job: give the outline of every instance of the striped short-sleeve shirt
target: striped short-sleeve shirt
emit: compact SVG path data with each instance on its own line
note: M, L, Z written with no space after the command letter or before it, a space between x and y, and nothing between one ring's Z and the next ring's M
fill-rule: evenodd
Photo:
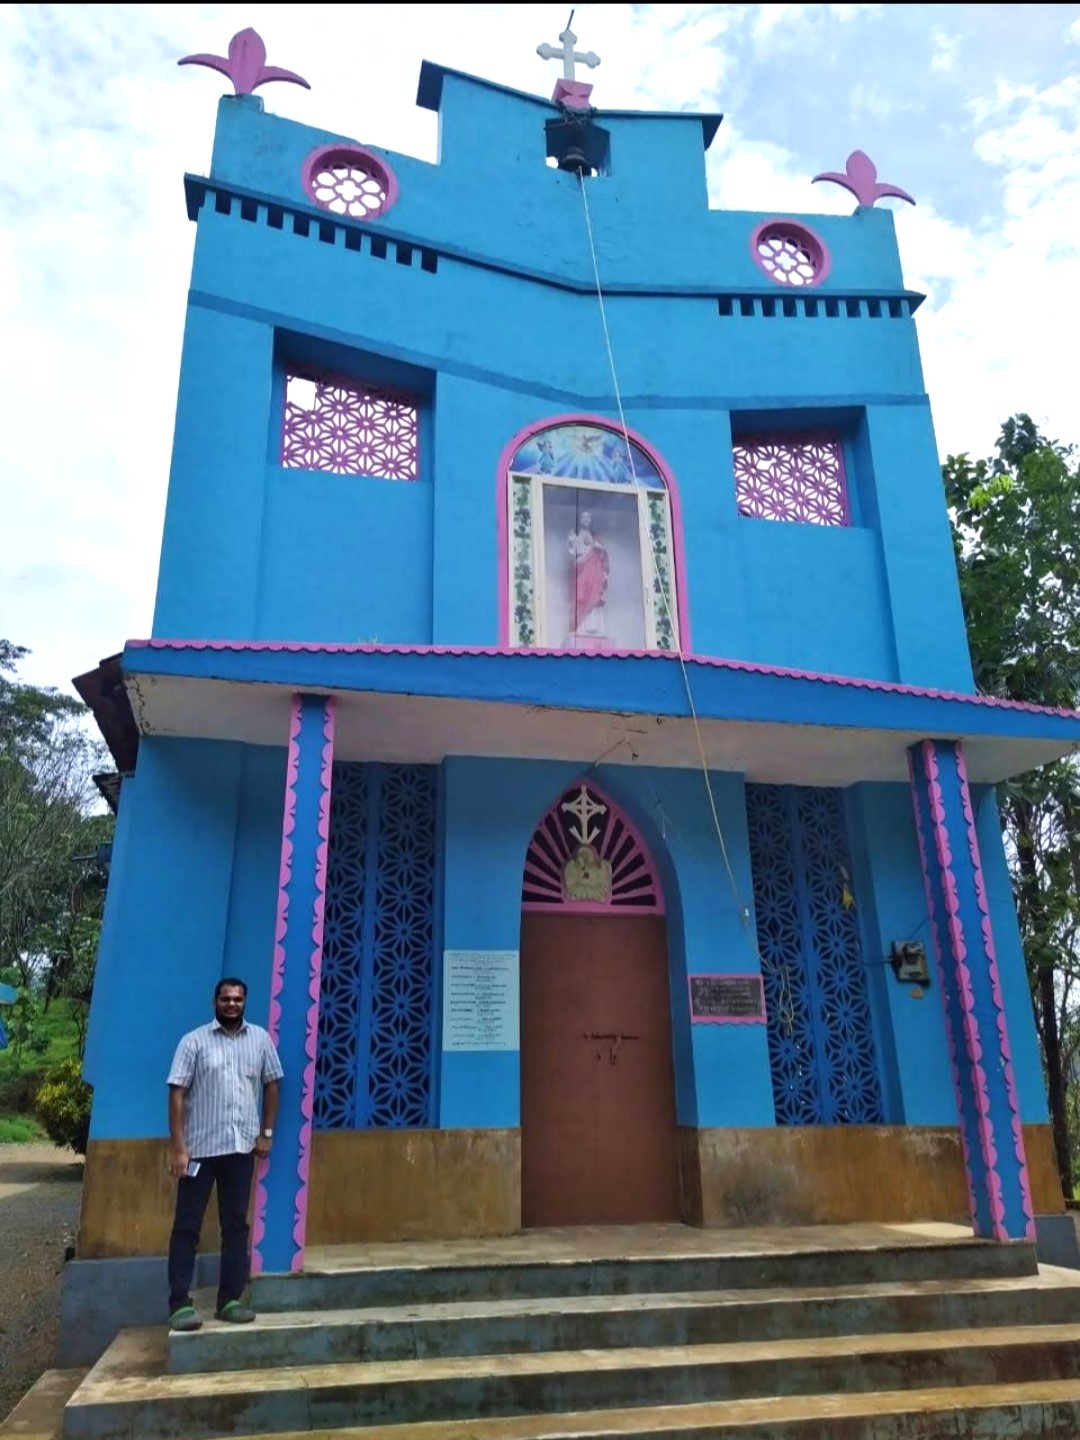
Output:
M188 1152L195 1158L252 1151L259 1134L262 1086L281 1077L284 1072L275 1048L266 1030L245 1021L237 1031L228 1031L216 1020L183 1036L176 1051L168 1077L168 1084L186 1090L185 1133Z

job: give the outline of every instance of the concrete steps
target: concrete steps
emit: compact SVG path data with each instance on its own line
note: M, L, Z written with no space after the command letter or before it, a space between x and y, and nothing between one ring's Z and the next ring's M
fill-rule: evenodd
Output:
M219 1436L338 1436L352 1440L566 1440L573 1436L763 1436L809 1440L911 1440L1033 1434L1080 1436L1080 1273L1036 1267L1032 1248L907 1234L902 1242L828 1249L778 1234L752 1252L691 1231L676 1237L683 1254L609 1255L567 1233L553 1253L539 1256L524 1241L517 1264L479 1249L455 1263L452 1245L383 1256L373 1253L362 1266L339 1261L300 1277L266 1277L255 1287L261 1306L270 1298L280 1306L248 1328L209 1323L193 1335L167 1336L164 1329L124 1332L79 1386L64 1412L66 1440L206 1440Z
M720 1440L999 1440L1036 1436L1043 1440L1076 1440L1080 1386L1076 1382L1061 1381L1048 1384L972 1387L960 1391L910 1390L855 1396L840 1394L655 1408L648 1407L551 1415L340 1429L321 1433L318 1440L679 1440L708 1440L715 1435ZM310 1432L280 1432L276 1440L310 1440Z
M1080 1323L1080 1289L1070 1283L1054 1285L1034 1276L1003 1280L926 1281L826 1288L702 1291L679 1294L596 1295L498 1301L446 1302L351 1310L264 1313L255 1327L234 1327L209 1321L202 1331L169 1336L167 1371L174 1374L309 1365L439 1358L470 1355L679 1346L928 1330ZM211 1314L212 1297L208 1295L200 1311Z
M393 1264L309 1271L299 1276L273 1275L258 1277L253 1284L253 1299L260 1313L293 1310L340 1310L404 1304L595 1295L672 1294L699 1291L872 1284L885 1278L946 1281L1032 1276L1036 1269L1034 1246L1023 1243L996 1246L971 1240L940 1240L928 1237L920 1242L841 1249L803 1243L797 1248L739 1254L718 1254L706 1249L675 1255L659 1254L623 1257L569 1255L557 1261L525 1258L511 1262L480 1257L464 1263Z
M0 1440L57 1440L62 1433L64 1409L71 1396L87 1374L86 1368L45 1371L6 1417L0 1419Z

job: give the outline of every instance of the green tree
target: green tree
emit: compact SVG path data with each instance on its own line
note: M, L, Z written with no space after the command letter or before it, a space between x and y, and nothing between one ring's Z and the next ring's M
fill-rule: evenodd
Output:
M17 1065L21 1066L28 1054L39 1053L44 1049L46 1043L42 1029L43 1004L40 995L30 988L18 988L14 1003L5 1007L4 1025L10 1049ZM15 972L9 970L6 975L15 980ZM5 979L5 973L0 971L0 979Z
M1018 414L1003 425L993 458L973 462L966 454L948 457L943 470L976 685L981 693L1038 704L1075 709L1080 695L1080 479L1072 449L1044 438L1028 415ZM1080 976L1080 781L1072 763L1062 761L1001 788L1002 817L1042 1053L1058 1164L1067 1194L1073 1189L1068 1078L1080 1039L1080 1028L1072 1022L1075 977Z
M89 737L84 721L87 712L80 702L54 689L25 683L17 677L17 668L28 652L8 640L0 640L0 971L10 972L21 991L20 1003L27 1012L13 1017L20 1056L33 1045L43 1011L58 994L73 999L81 1047L104 894L104 872L99 856L112 834L112 816L93 813L97 798L91 778L103 760L101 747Z

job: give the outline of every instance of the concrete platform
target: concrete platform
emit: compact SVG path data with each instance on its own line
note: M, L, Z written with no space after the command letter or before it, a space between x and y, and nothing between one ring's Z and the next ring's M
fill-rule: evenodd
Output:
M1032 1434L1062 1439L1080 1434L1080 1273L1036 1266L1033 1245L979 1242L963 1227L934 1225L871 1226L708 1232L677 1226L546 1231L498 1240L358 1246L311 1254L304 1275L259 1277L254 1294L272 1305L251 1327L209 1322L196 1334L168 1336L163 1327L122 1333L74 1393L65 1411L65 1440L207 1440L219 1436L339 1436L364 1440L568 1440L570 1436L768 1436L780 1440L937 1440Z
M1003 1245L974 1239L970 1229L947 1224L839 1226L708 1231L680 1225L576 1228L533 1231L511 1237L465 1241L355 1245L311 1250L303 1275L257 1277L251 1290L259 1311L337 1309L425 1302L595 1294L611 1294L873 1283L884 1278L934 1279L1033 1275L1037 1269L1034 1246L1026 1242Z
M308 1248L305 1274L335 1273L367 1268L505 1265L610 1259L631 1260L695 1256L726 1257L765 1254L918 1247L936 1243L987 1245L974 1239L971 1227L939 1222L900 1224L858 1224L787 1227L768 1226L725 1229L705 1229L679 1224L593 1226L535 1229L508 1236L468 1240L361 1243Z
M319 1440L579 1440L678 1440L706 1440L712 1436L761 1440L999 1440L1038 1436L1042 1440L1075 1440L1080 1402L1080 1386L1072 1381L1043 1385L969 1387L961 1391L912 1390L853 1396L841 1394L656 1408L640 1408L461 1422L339 1429L319 1433ZM310 1440L310 1431L280 1433L277 1440Z
M5 1419L0 1420L0 1440L13 1440L16 1436L23 1440L58 1440L62 1434L64 1410L68 1401L88 1372L84 1368L56 1370L45 1371Z
M439 1358L458 1355L682 1345L993 1326L1080 1323L1080 1274L1044 1267L1037 1276L998 1280L881 1282L873 1285L709 1291L667 1294L597 1295L405 1305L378 1308L267 1313L254 1326L230 1326L208 1319L201 1331L169 1336L167 1368L171 1374L295 1365ZM212 1315L213 1292L194 1297L202 1315Z

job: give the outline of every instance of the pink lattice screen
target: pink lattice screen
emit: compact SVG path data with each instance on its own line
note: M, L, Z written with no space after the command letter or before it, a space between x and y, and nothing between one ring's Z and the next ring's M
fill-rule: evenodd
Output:
M415 482L419 474L419 411L416 398L331 372L295 369L287 372L281 462L284 467Z
M851 524L842 443L835 436L815 435L738 441L734 447L736 490L739 513L746 516L831 526L844 526Z

